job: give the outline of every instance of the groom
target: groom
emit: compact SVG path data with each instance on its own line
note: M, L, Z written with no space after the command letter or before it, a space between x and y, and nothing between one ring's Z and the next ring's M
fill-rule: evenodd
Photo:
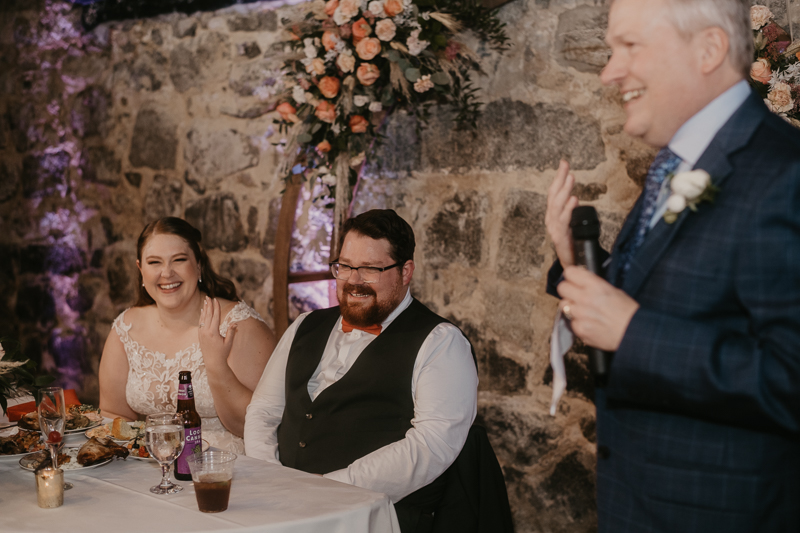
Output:
M578 200L570 193L575 180L563 162L549 192L546 222L559 259L550 272L550 291L557 291L575 333L587 344L615 353L606 387L597 392L598 486L599 532L800 532L800 202L800 133L770 112L745 82L752 58L752 37L747 0L614 0L606 39L613 53L601 76L603 83L620 87L627 117L625 132L661 149L649 173L644 190L627 219L612 250L604 279L575 266L569 229L570 215ZM670 174L692 169L705 170L719 191L714 200L680 212L672 223L665 222ZM680 200L668 204L676 212Z

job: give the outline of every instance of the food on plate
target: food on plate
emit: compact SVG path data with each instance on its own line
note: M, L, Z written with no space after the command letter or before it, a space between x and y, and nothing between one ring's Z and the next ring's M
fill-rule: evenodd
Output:
M134 439L129 442L126 446L130 452L132 456L143 458L149 458L151 457L145 446L144 441L144 436L140 435Z
M27 460L25 466L31 469L36 470L46 462L50 462L50 451L44 450L37 453L24 457ZM69 449L63 449L59 453L57 459L59 468L67 470L75 468L75 464L72 460L72 456L68 453Z
M70 412L83 415L87 418L93 423L97 422L101 422L103 419L99 409L90 404L83 404L77 405L70 406Z
M130 425L123 419L117 416L112 423L111 434L115 439L128 440L136 437L139 432Z
M118 416L113 421L97 427L88 430L85 434L87 438L96 437L110 437L116 440L130 440L135 438L144 434L143 428L145 423L141 421L128 422Z
M82 445L78 452L77 459L78 463L84 466L88 466L105 461L113 457L117 457L126 458L129 454L128 449L117 444L111 438L101 438L93 437Z
M0 455L15 455L38 451L45 448L45 444L40 441L40 433L35 431L30 431L23 429L19 429L15 434L5 437L0 437Z
M99 410L90 405L85 404L81 405L70 406L66 416L66 420L65 431L73 430L85 428L102 420ZM23 416L19 419L18 424L22 428L37 431L39 430L38 413L34 411Z

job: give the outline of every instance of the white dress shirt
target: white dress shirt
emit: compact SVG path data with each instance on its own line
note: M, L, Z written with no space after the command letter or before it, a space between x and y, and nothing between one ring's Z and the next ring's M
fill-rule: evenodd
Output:
M469 429L476 416L478 378L469 343L457 327L444 323L435 327L422 344L414 365L411 386L415 414L405 438L381 448L355 461L346 468L328 473L324 477L386 494L394 503L433 481L454 462L464 444ZM279 463L277 432L285 407L285 378L288 355L298 327L308 313L299 316L282 337L268 363L247 409L244 433L245 448L248 456ZM308 390L312 401L326 388L340 379L350 370L360 354L377 336L355 329L347 334L342 331L340 316L330 335L319 364L308 384ZM413 302L408 291L402 302L381 325L384 330Z
M683 160L675 171L680 172L692 170L715 136L724 125L749 96L751 91L749 84L742 80L720 95L682 125L668 144L669 149ZM650 222L650 230L654 227L663 216L667 208L666 202L671 192L669 180L664 180L657 201L657 208Z

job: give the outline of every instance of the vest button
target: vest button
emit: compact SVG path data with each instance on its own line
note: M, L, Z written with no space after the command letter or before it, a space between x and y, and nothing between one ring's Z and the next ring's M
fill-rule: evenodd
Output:
M309 413L308 413L305 415L306 419L310 419L309 420L313 418L313 414Z
M301 448L305 448L306 447L306 443L302 441L298 443Z

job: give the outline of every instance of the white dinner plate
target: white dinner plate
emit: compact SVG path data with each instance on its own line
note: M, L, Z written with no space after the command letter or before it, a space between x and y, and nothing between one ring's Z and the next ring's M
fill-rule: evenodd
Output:
M11 427L0 430L0 437L7 437L15 434L19 432L20 428L16 427ZM8 454L4 455L0 455L0 460L14 459L17 460L20 458L35 452L28 451L23 453L10 455Z
M103 421L96 421L87 426L83 428L73 429L64 431L65 435L70 435L74 434L83 433L90 429L94 428L101 425Z
M70 463L58 466L66 473L77 472L106 465L112 461L113 457L99 463L87 466L82 466L77 463L77 457L79 448L63 448L60 453L67 453L71 458ZM25 470L33 472L34 468L31 464L35 464L32 456L42 452L35 452L30 454L27 454L19 460L19 466Z

